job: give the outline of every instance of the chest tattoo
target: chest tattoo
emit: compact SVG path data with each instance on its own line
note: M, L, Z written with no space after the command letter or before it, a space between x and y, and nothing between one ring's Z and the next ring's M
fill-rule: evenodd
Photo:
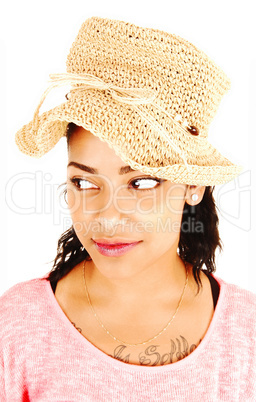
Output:
M160 345L151 345L147 347L141 352L138 355L138 360L140 365L151 366L170 364L176 361L182 360L196 349L197 345L193 344L189 347L188 341L180 334L180 339L176 338L176 340L170 339L170 347L168 351L163 354L159 353ZM110 356L115 358L126 363L130 362L131 353L127 353L127 346L123 345L119 345L114 349L114 353Z
M140 365L151 366L170 364L176 361L182 360L184 358L194 351L198 345L194 344L189 345L185 337L181 335L178 337L181 339L176 338L176 340L170 339L170 346L168 351L163 354L159 353L160 345L151 345L145 348L143 351L139 353L137 357ZM121 344L114 349L113 355L110 354L109 356L124 362L126 363L130 363L131 355L128 351L128 347ZM73 326L82 334L82 329L76 326L77 325L72 321ZM199 342L201 342L201 338Z

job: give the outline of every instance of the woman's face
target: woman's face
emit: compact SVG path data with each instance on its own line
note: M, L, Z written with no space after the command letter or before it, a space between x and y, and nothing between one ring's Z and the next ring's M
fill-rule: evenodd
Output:
M104 142L85 129L80 127L72 134L69 145L67 176L67 198L74 229L80 241L89 254L95 265L104 276L111 278L123 278L134 275L153 264L168 263L176 258L187 185L183 184L174 184L169 181L153 177L140 171L129 171L129 167L123 168L127 164ZM136 246L120 256L107 256L100 253L94 241L102 239L123 242L139 242ZM73 165L73 162L93 168L95 173L90 173Z

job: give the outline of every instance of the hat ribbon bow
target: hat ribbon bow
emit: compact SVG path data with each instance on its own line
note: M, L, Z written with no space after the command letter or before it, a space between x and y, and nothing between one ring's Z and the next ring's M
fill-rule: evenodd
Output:
M33 121L33 129L36 133L38 131L39 117L39 111L46 97L51 90L58 87L66 85L73 85L71 92L78 90L88 90L93 89L104 90L110 93L115 100L121 103L132 105L139 115L143 118L158 132L163 136L172 147L182 158L188 170L192 169L188 164L184 153L175 143L170 137L169 133L154 119L142 105L145 104L151 104L168 116L175 124L180 129L187 134L190 127L186 119L183 119L181 115L178 114L174 116L164 110L156 101L157 94L152 90L145 88L127 88L119 87L110 83L106 83L101 79L91 74L61 73L63 74L51 74L50 77L51 81L50 85L43 94L34 114Z

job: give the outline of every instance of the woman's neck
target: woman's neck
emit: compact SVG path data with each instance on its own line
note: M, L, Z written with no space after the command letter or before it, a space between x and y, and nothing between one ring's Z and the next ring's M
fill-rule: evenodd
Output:
M110 310L116 307L124 309L129 305L129 310L138 308L138 306L145 307L156 306L158 302L161 304L168 300L169 306L176 305L180 297L184 287L186 279L186 270L185 265L178 255L173 262L165 265L159 261L136 274L130 277L121 278L113 277L105 277L95 265L92 261L86 263L85 270L85 275L86 287L95 307L108 306ZM83 263L80 272L83 275ZM189 274L190 270L188 266Z

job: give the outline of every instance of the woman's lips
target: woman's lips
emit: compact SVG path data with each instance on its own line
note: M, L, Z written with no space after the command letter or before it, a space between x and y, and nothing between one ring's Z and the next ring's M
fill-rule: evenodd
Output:
M135 247L140 243L140 241L131 243L117 243L113 244L105 243L99 243L94 240L93 239L96 248L102 255L106 256L115 257L123 255Z

